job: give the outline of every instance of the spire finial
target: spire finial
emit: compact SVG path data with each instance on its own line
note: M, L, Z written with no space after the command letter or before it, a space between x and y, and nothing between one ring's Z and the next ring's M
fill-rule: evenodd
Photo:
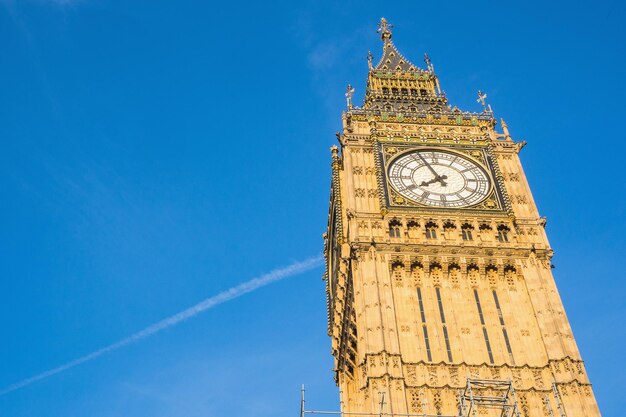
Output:
M510 138L510 134L508 128L508 126L502 117L501 119L501 123L502 129L506 139Z
M485 112L490 111L488 112L492 112L491 107L489 104L486 104L485 99L487 98L487 94L482 92L481 90L478 90L478 97L477 102L482 104L480 105L482 105Z
M389 24L386 19L382 16L380 23L378 24L378 28L377 32L381 34L381 39L384 41L390 40L392 36L392 33L390 29L393 28L393 25Z
M428 54L426 52L424 55L424 61L427 66L427 68L430 72L434 72L434 67Z
M368 68L371 70L373 67L372 63L373 59L373 55L372 55L371 51L368 51L367 59L368 61Z
M478 95L477 102L482 104L483 107L485 107L485 99L487 98L487 94L482 92L481 90L478 90Z

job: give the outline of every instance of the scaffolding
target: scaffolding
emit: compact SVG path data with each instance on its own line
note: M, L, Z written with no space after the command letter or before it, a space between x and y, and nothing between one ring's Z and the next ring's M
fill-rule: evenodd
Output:
M305 388L302 384L301 395L300 417L304 417L308 415L336 415L341 417L346 416L368 417L372 416L383 417L460 417L457 415L446 415L422 413L415 414L407 413L390 413L385 411L385 406L386 404L384 391L380 393L379 412L355 412L333 411L306 410L305 405Z
M515 391L511 380L496 380L474 379L468 378L465 389L459 392L459 416L464 417L476 417L481 409L497 410L500 417L521 417L520 411L518 407Z
M368 417L372 416L385 417L478 417L482 410L495 410L490 414L502 417L521 417L521 415L512 381L508 380L492 380L467 378L465 389L458 389L458 412L454 415L431 414L425 413L402 413L386 412L385 392L380 392L379 412L356 412L307 410L305 406L305 387L302 385L301 398L300 417L304 417L308 415L327 415ZM561 409L560 403L558 404L559 412ZM560 417L565 417L562 412Z

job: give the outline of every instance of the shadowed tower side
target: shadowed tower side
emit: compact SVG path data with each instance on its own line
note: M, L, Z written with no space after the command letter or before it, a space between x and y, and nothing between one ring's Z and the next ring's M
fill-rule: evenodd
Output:
M343 131L338 135L340 147L332 147L332 182L325 248L329 327L342 412L368 413L494 416L600 416L599 410L551 272L552 252L518 155L524 144L513 140L503 120L500 133L491 108L485 102L486 95L479 92L480 112L468 112L449 105L427 54L421 69L402 55L393 43L391 27L384 18L378 26L384 50L376 65L370 53L365 99L362 107L352 106L352 87L347 88L348 108L343 114Z

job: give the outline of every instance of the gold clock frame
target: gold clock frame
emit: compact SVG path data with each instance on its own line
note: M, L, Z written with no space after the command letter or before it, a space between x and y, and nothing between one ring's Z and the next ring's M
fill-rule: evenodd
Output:
M393 143L374 141L374 152L377 171L380 204L382 211L410 209L422 209L426 211L464 212L470 210L476 212L492 213L496 212L505 213L513 213L509 198L504 187L502 175L490 147L485 145L459 145L452 147L444 147L433 144L417 144ZM403 196L394 189L388 178L388 171L393 161L405 154L417 150L434 150L449 153L457 153L477 164L489 176L490 184L490 189L486 197L476 204L463 207L435 207L413 201Z

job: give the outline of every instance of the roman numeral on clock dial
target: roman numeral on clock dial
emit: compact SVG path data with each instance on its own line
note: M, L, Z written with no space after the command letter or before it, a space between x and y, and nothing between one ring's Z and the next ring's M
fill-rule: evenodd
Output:
M419 149L414 149L398 155L391 161L387 171L390 186L407 199L429 206L438 207L466 207L479 203L486 198L491 189L491 182L489 174L478 162L464 155L449 150Z

